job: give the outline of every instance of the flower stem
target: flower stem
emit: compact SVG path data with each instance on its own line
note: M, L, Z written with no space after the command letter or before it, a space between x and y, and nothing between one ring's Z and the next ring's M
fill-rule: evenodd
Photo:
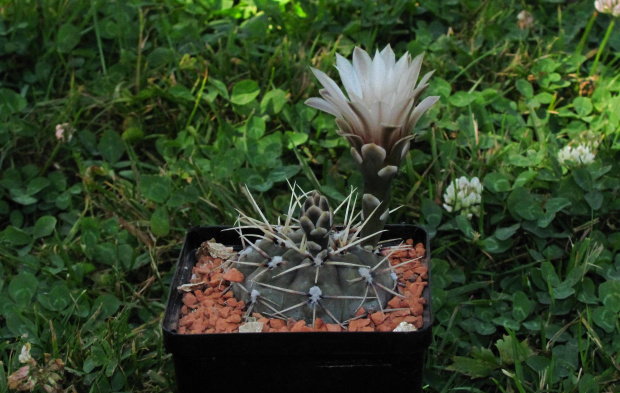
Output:
M39 173L39 176L44 176L58 153L62 144L65 142L59 140L54 149L50 155L48 159L42 168Z
M389 214L389 208L391 197L391 191L392 181L398 170L401 162L391 162L387 157L385 148L371 143L364 145L356 155L363 181L362 209L364 225L361 231L361 238L367 238L363 243L364 247L368 245L375 247L380 239L382 231Z
M595 11L589 20L584 33L576 49L575 54L577 55L581 55L586 42L592 27L596 18L598 14L599 13Z
M596 71L597 66L602 52L605 47L608 40L614 27L615 23L615 19L613 18L612 18L610 23L603 40L599 48L595 58L594 63L590 71L589 77L593 76Z
M365 224L361 231L360 238L363 238L367 236L374 235L362 243L364 246L369 245L375 247L379 241L381 236L381 232L384 228L387 218L387 214L383 215L389 208L391 200L391 180L387 185L383 185L383 187L376 187L372 184L365 182L363 190L364 195L369 194L376 198L381 202L378 206L366 203L364 200L362 203L362 208Z

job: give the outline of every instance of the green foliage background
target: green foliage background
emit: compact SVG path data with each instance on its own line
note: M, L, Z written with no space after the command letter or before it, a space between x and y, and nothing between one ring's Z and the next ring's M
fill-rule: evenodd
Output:
M425 51L424 70L436 69L428 93L442 97L417 126L418 138L394 184L394 206L403 205L390 220L423 224L432 234L434 335L425 372L427 391L516 392L614 392L620 390L620 265L618 136L620 132L620 27L615 25L596 69L593 60L611 21L610 15L594 14L593 0L495 0L346 1L186 0L104 1L2 0L0 8L0 392L7 388L7 376L21 366L17 358L24 342L32 342L34 358L41 362L47 352L68 366L61 386L79 391L168 391L174 387L173 363L162 347L160 323L175 263L186 229L198 225L233 223L239 210L251 212L243 187L245 183L272 219L283 211L288 200L287 178L308 190L318 188L335 203L361 182L344 140L337 136L332 118L302 104L319 89L308 67L323 69L336 79L335 53L348 57L356 45L371 51L390 43L398 55ZM442 209L442 193L455 177L479 177L484 185L482 214L471 221ZM594 164L569 168L558 163L557 152L570 142L577 143L589 132L601 141ZM522 9L532 13L533 25L522 30L516 22ZM66 131L64 140L55 136L58 125Z

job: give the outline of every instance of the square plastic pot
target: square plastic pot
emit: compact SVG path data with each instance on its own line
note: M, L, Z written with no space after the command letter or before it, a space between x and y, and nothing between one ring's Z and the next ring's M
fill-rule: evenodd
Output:
M224 226L194 227L187 232L173 279L162 325L164 344L167 351L172 354L179 392L262 391L275 392L402 392L421 392L425 358L431 339L432 318L430 292L430 268L429 283L423 293L426 302L422 328L413 332L336 332L255 333L178 334L177 329L182 306L182 294L175 288L188 282L196 262L195 251L203 242L214 238L220 243L240 249L241 244L235 231L223 231ZM383 239L413 239L414 244L423 243L426 249L426 262L430 261L430 246L427 232L419 226L403 225L387 225Z

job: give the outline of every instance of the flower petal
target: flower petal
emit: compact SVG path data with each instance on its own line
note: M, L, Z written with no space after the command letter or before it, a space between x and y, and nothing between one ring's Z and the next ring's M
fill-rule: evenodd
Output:
M337 97L339 100L348 101L348 100L336 83L328 76L322 71L314 68L310 68L319 81L323 86L333 97Z
M420 97L425 91L428 87L428 84L422 84L424 85L419 85L413 90L408 98L417 103L418 102Z
M363 160L359 152L353 147L351 147L350 151L353 158L356 163L360 166L363 164Z
M362 95L361 85L356 72L354 68L349 61L342 56L336 53L337 61L337 68L339 72L341 80L350 98L352 93L358 96Z
M415 134L411 134L413 135L408 135L394 143L391 151L385 160L386 164L391 165L399 166L402 160L405 156L408 151L409 151L410 141L415 138Z
M361 95L358 96L358 95L352 92L348 92L349 94L349 98L350 102L353 102L364 103L364 102Z
M321 98L313 97L306 100L305 104L316 109L323 111L332 115L341 119L342 115L338 109L332 104Z
M354 102L349 104L349 106L355 114L359 120L360 126L354 133L361 136L365 143L375 142L377 137L376 132L376 128L378 124L375 120L373 113L362 103Z
M413 99L404 99L400 101L393 104L391 115L390 124L400 125L405 124L410 115L415 102Z
M371 88L372 96L372 100L380 100L383 95L383 83L384 77L386 73L386 67L384 62L377 52L373 60L369 76L369 87ZM364 97L367 103L368 101L367 97Z
M411 58L408 52L406 52L396 63L393 68L393 72L397 75L402 75L404 74L406 69L408 69L411 59Z
M359 115L352 110L351 107L352 103L342 101L336 99L332 96L327 91L321 90L320 93L325 100L329 103L333 104L339 110L342 115L343 120L347 122L350 126L354 134L358 134L361 136L364 131L364 125L359 117Z
M395 55L389 43L380 53L381 56L385 64L386 68L391 69L394 67L395 61Z
M349 134L345 136L345 138L353 150L359 150L363 144L363 143L360 137L356 135L350 134Z
M434 74L435 70L431 70L433 71L430 71L424 75L418 84L418 85L422 85L426 84L432 75Z
M336 132L340 134L338 135L344 136L350 134L354 134L354 132L351 127L350 123L343 119L338 119L337 117L336 122L337 126L338 125L339 129L340 130Z
M379 143L381 146L385 146L389 153L394 142L398 140L398 136L400 135L401 127L396 125L392 125L382 124L378 129L381 136Z
M424 57L424 53L421 53L413 59L408 69L407 74L407 78L406 82L399 86L409 91L413 89L409 86L415 86L419 75L422 63Z
M406 130L412 130L419 119L426 111L428 109L432 106L439 100L440 96L431 96L424 99L413 111L407 123Z
M350 145L360 151L363 142L362 138L358 135L354 134L350 126L350 124L343 120L337 118L336 121L337 124L340 129L337 133L347 139Z
M356 47L353 52L353 57L352 64L357 74L363 92L365 92L365 87L368 83L368 78L370 71L372 61L370 57L367 52L358 47Z

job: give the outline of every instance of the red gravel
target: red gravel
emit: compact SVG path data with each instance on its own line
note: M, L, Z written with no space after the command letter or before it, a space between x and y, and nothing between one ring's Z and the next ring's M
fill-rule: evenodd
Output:
M203 288L184 293L182 310L179 322L179 334L225 333L237 332L243 321L245 305L243 301L238 301L229 288L231 282L242 282L243 274L234 268L223 273L221 265L225 261L204 254L193 269L194 278L189 283L206 282ZM403 321L413 324L419 330L422 326L425 300L422 296L422 291L428 283L428 270L424 256L425 250L421 242L414 246L410 238L406 243L408 248L394 252L390 258L390 263L394 266L414 258L423 257L418 260L395 268L398 278L398 290L405 298L393 296L384 312L377 312L369 314L361 307L356 314L356 318L349 321L346 331L391 331ZM284 320L276 318L267 318L256 312L251 315L264 324L262 332L344 331L338 324L325 323L318 317L313 328L304 321ZM385 249L382 254L388 255L391 250Z

